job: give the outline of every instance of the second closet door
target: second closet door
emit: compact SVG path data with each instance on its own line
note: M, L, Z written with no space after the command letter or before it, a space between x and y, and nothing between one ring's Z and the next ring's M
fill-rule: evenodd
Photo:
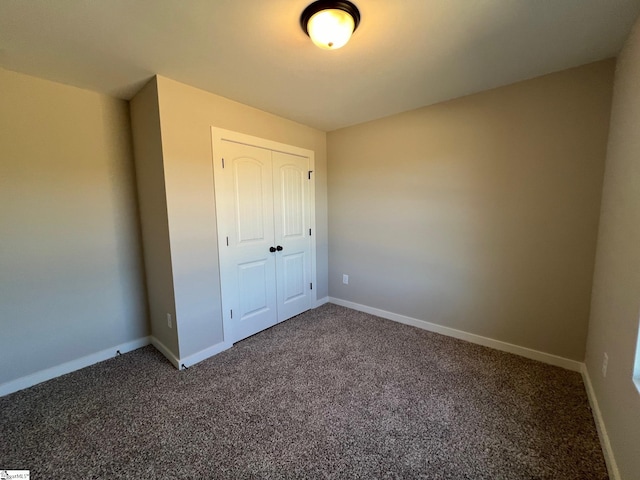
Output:
M311 288L310 277L311 268L309 187L308 170L308 158L279 152L272 152L274 216L275 239L277 246L282 248L276 254L277 309L279 322L310 309Z

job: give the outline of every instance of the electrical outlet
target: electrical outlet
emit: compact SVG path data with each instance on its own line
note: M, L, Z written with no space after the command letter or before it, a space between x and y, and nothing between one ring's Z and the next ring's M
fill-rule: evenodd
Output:
M343 284L348 285L349 281L349 276L347 274L343 274Z
M605 377L606 377L608 364L608 356L606 352L605 352L603 356L602 371L602 376Z
M172 315L169 313L167 313L167 322L168 328L172 328Z

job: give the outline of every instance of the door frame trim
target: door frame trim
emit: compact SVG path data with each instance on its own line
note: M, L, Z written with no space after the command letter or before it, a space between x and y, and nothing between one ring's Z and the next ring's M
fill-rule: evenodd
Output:
M232 329L230 314L225 310L225 300L223 295L221 270L220 253L224 243L218 222L215 186L215 179L216 159L220 156L216 153L222 141L227 141L308 158L310 169L313 173L309 181L310 223L312 231L311 240L311 281L315 287L311 290L310 308L314 308L317 303L316 255L317 251L316 239L317 235L316 216L315 173L315 152L311 150L225 129L211 126L211 142L212 150L211 155L214 190L212 199L214 206L217 235L218 265L218 275L220 282L221 311L223 322L223 342L231 346L233 341L231 333Z

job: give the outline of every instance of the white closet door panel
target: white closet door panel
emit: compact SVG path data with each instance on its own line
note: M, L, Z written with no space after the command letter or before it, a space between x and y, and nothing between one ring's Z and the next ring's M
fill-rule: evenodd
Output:
M231 337L234 343L267 328L278 322L276 298L276 255L269 251L274 241L272 165L270 150L222 140L220 153L223 159L215 170L216 180L216 192L219 232L220 261L223 304L229 311L222 313L229 316L232 328Z
M253 242L263 242L270 239L266 233L271 233L271 208L271 195L268 194L269 186L265 184L265 179L269 174L266 164L250 157L241 157L233 160L235 200L235 213L237 240L237 245L243 245Z
M297 239L305 237L305 227L307 223L307 213L305 210L307 203L304 198L306 191L307 171L303 170L295 165L285 164L280 166L279 174L281 202L279 202L281 219L275 222L280 225L281 230L281 234L284 239ZM306 169L306 160L301 166Z
M281 262L283 266L282 271L283 277L283 299L284 303L293 301L306 294L307 289L305 271L306 256L304 252L297 252L293 254L283 254Z
M275 293L273 273L275 261L271 256L237 265L238 295L238 301L237 310L232 319L234 331L234 341L238 341L254 334L277 323L274 298Z
M277 308L279 321L283 321L307 310L311 307L311 239L309 230L310 226L309 172L309 158L278 152L272 152L273 170L275 243L283 249L276 254L277 286Z

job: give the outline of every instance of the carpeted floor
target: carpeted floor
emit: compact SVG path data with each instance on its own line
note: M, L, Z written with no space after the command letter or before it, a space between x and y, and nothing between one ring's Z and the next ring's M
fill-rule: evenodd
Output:
M32 479L138 478L143 479L287 479L291 478L432 479L604 479L608 477L580 374L328 304L238 343L235 347L180 373L150 346L0 399L0 468L30 469Z

